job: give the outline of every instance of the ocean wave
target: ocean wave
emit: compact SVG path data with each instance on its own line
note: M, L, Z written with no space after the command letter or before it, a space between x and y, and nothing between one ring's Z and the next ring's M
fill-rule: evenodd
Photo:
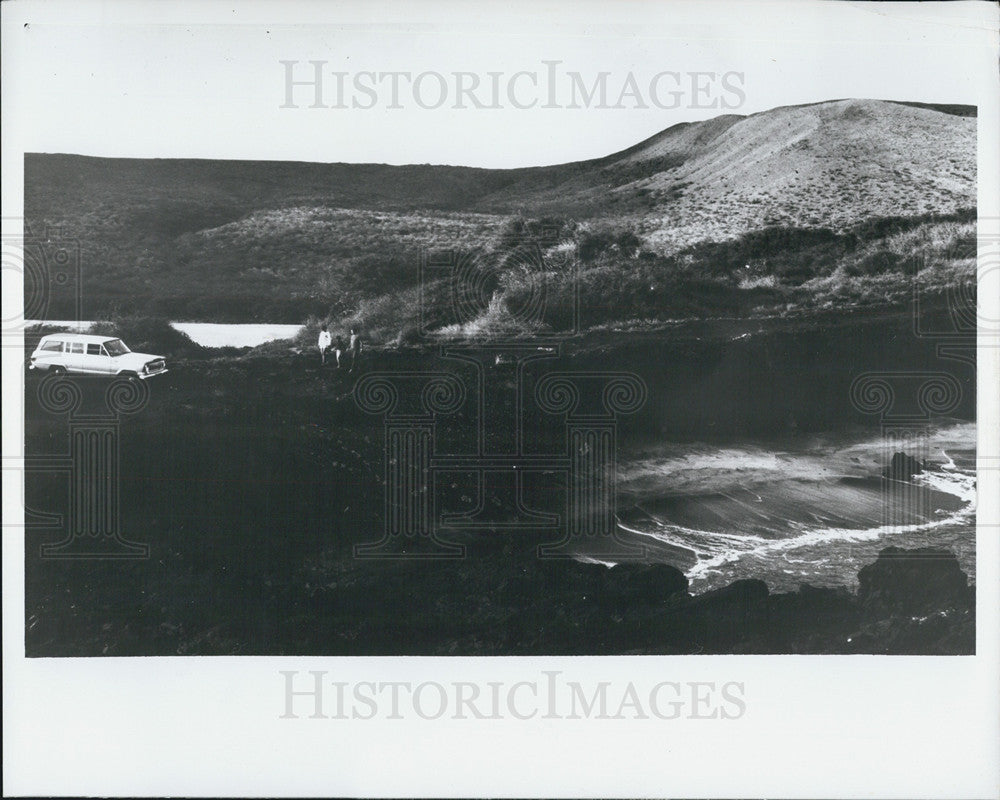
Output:
M767 540L745 549L732 549L698 561L687 573L689 580L696 580L725 564L746 557L758 557L770 554L781 554L807 547L833 543L873 541L892 536L925 532L945 526L966 523L970 520L970 509L963 509L940 518L910 525L884 525L863 529L839 528L826 528L813 530L783 540Z
M878 437L817 439L773 452L761 447L683 448L668 445L660 454L636 459L624 468L621 480L625 511L617 519L622 534L654 541L667 550L679 549L691 553L686 575L694 584L734 562L749 559L759 568L761 562L802 563L826 558L838 544L875 541L902 535L925 534L946 526L968 526L976 517L976 474L968 465L974 465L975 425L961 423L941 426L921 437L919 452L927 467L910 481L884 481L882 472L896 447L905 450L905 445ZM799 561L788 556L800 550L818 551Z
M949 471L927 471L913 476L914 483L926 485L937 491L952 495L968 505L971 509L975 509L977 499L976 482L976 476L974 472L958 469L956 466L944 467Z
M627 494L644 495L651 491L676 494L698 489L709 491L734 486L744 487L781 478L809 481L817 481L840 477L862 477L880 474L892 453L886 450L905 450L907 445L865 431L856 435L816 436L783 442L719 447L706 444L661 444L647 448L619 465L619 490ZM913 441L926 452L923 457L932 469L957 470L956 455L973 470L976 441L976 425L968 422L947 422L926 428Z

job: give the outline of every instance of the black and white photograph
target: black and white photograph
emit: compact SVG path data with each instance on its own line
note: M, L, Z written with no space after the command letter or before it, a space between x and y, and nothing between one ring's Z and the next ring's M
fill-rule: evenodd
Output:
M997 6L987 3L624 3L617 5L288 4L179 5L11 2L4 9L4 586L5 668L32 698L47 679L75 698L89 675L131 711L105 722L118 740L146 736L140 686L182 709L198 669L257 681L237 717L212 716L208 729L272 726L240 757L161 779L135 766L107 773L103 748L69 759L65 771L23 768L27 744L4 750L17 793L336 793L375 796L703 796L802 795L989 796L997 789L997 639L998 311ZM361 768L377 760L375 725L488 749L490 721L528 745L571 730L584 755L628 724L649 749L663 728L687 741L668 756L676 781L654 768L615 782L607 767L523 784L502 750L448 779L411 751L391 777ZM756 743L725 779L685 772L684 747L717 757L780 724L782 702L806 730L779 734L847 754L846 725L864 727L859 761L833 784L751 773ZM287 778L293 740L349 737L369 719L357 763L339 749L326 767ZM885 748L907 754L892 772L864 777ZM237 767L254 752L271 776L255 786ZM890 745L868 738L885 717L902 728ZM189 754L203 733L156 738ZM31 725L27 702L14 701L13 734ZM893 708L906 692L927 714ZM812 711L795 691L818 693Z

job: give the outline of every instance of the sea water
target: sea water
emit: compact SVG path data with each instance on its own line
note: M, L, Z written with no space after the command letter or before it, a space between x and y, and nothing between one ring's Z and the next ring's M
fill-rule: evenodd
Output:
M945 421L926 428L917 438L925 470L904 481L883 476L893 453L906 450L896 441L868 432L733 446L665 445L643 449L625 460L619 471L618 534L621 539L645 546L649 559L674 564L685 571L696 594L744 578L762 578L774 592L794 590L804 583L819 586L856 586L858 568L874 561L884 546L946 548L955 553L971 580L975 574L975 423Z

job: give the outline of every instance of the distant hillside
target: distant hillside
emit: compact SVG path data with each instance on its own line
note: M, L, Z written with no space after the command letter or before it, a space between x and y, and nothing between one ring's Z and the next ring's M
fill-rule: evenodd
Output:
M512 170L491 170L449 166L119 159L33 154L25 158L25 214L30 233L40 236L51 230L79 242L83 257L84 317L137 308L189 319L299 319L306 313L343 312L389 288L404 290L415 284L420 254L428 250L492 249L513 216L560 219L576 229L575 242L588 231L626 227L639 238L637 248L657 257L670 257L702 241L728 241L765 228L821 228L840 233L869 218L942 218L976 206L975 109L870 100L840 100L676 125L619 153L590 161ZM49 316L73 312L55 295Z
M977 117L978 110L976 106L956 104L933 104L916 102L898 101L892 101L903 105L934 110L963 117Z
M542 186L530 176L483 199L487 209L504 210L518 204L537 213L584 212L594 216L623 215L635 220L652 245L669 250L704 238L724 239L758 228L775 225L818 225L844 227L867 217L950 212L975 205L976 120L930 109L880 101L845 100L806 106L780 108L746 117L727 115L703 122L674 126L632 148L549 186Z
M950 212L975 205L976 121L972 119L885 102L847 100L804 107L776 109L732 122L696 151L690 151L683 165L670 172L657 174L628 189L630 194L641 191L658 200L680 194L661 214L659 204L642 215L643 229L654 243L686 243L698 238L723 238L768 225L819 225L840 228L870 216L900 216ZM667 142L655 144L656 153L670 152Z

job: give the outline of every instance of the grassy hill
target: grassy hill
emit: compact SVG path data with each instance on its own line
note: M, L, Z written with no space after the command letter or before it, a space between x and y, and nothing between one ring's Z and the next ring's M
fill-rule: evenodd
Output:
M711 310L745 310L786 299L781 292L836 275L839 285L885 273L914 273L924 237L942 257L968 242L976 198L974 109L869 100L840 100L674 126L617 154L583 162L508 171L449 166L114 159L32 154L25 159L25 214L29 238L77 243L81 254L83 318L138 312L212 321L298 321L311 313L368 324L368 317L389 316L397 331L411 324L421 255L448 251L471 254L488 280L482 311L498 319L525 287L507 261L527 245L544 264L555 301L566 302L564 279L569 272L589 274L588 292L615 288L622 306L597 317L642 318ZM68 290L54 289L47 316L54 319L75 312ZM862 226L871 219L890 220L880 227Z

